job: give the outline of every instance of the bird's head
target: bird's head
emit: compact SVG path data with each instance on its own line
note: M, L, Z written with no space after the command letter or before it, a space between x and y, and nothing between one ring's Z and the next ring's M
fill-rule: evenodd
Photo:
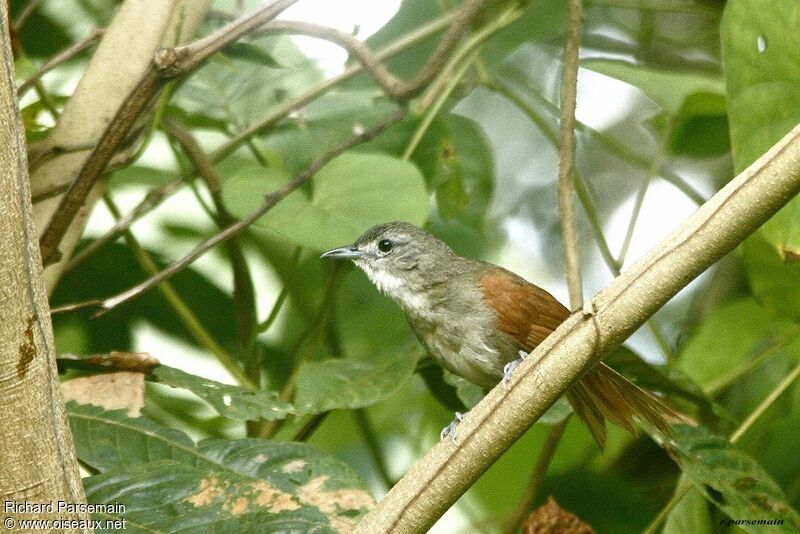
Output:
M447 245L424 230L408 223L400 222L391 222L372 227L360 236L353 244L333 249L323 254L321 258L350 259L365 272L369 278L380 290L396 300L405 307L417 305L419 300L426 289L446 278L453 262L458 258Z

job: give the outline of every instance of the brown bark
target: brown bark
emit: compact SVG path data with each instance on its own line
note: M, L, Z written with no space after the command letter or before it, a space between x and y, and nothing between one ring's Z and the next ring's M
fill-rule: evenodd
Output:
M59 502L82 503L85 499L59 384L51 323L30 199L24 133L18 110L6 4L0 5L0 61L4 72L0 79L0 221L0 363L0 490L0 502L14 501L45 505ZM22 517L49 518L80 518L85 517L55 510L51 513L33 514L18 513L2 514L15 520ZM66 532L83 532L89 529L60 529ZM11 523L3 523L6 528L19 528Z

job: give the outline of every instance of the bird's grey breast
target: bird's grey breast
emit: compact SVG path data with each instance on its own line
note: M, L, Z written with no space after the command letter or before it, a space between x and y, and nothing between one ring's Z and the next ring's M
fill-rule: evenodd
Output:
M470 293L475 284L459 285L456 278L425 292L423 300L413 307L401 305L414 332L433 358L451 372L481 386L491 387L501 379L503 366L517 354L512 347L499 342L492 333L495 329L496 317L479 296Z

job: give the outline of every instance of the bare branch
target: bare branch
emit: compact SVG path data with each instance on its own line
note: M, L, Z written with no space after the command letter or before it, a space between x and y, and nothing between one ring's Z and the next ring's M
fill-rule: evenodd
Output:
M168 76L177 76L184 75L193 71L212 55L220 51L225 47L272 20L298 0L273 0L273 2L237 19L229 24L217 30L210 35L187 45L173 48L163 48L156 53L154 60L156 67Z
M730 182L666 238L592 299L592 316L587 318L583 313L574 313L521 364L506 387L496 387L472 410L459 427L459 442L455 444L448 440L441 441L405 475L356 527L355 533L388 532L403 533L425 531L509 447L518 439L575 380L593 366L609 350L624 340L690 281L730 251L800 192L800 128L799 124L763 156Z
M577 86L581 30L583 23L582 0L568 0L569 20L564 56L561 92L560 121L560 139L558 200L562 238L562 248L571 308L574 312L583 305L583 295L576 223L575 196L575 141Z

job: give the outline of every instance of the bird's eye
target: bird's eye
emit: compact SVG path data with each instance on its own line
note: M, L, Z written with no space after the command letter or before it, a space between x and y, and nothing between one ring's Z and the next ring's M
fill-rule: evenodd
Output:
M387 253L391 251L393 247L393 244L391 240L387 239L382 239L378 244L378 249L380 252Z

